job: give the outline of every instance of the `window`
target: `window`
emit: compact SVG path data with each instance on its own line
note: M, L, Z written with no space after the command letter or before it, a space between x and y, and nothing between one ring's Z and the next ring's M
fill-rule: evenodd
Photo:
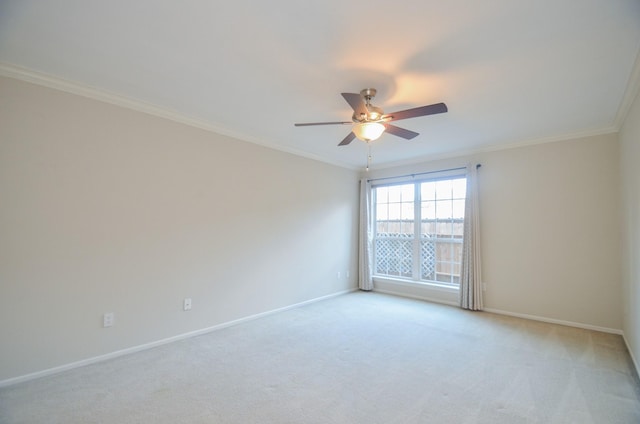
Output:
M374 275L391 277L456 286L459 285L461 266L466 185L466 177L456 176L442 179L377 186L373 187L374 215Z

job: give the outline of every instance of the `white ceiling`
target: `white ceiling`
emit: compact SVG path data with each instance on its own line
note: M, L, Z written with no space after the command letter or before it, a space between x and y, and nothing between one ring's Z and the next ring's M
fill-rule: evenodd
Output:
M437 0L356 1L242 0L231 1L175 0L1 0L0 5L0 59L5 70L16 66L155 106L177 117L236 137L350 167L363 167L366 156L366 144L357 140L345 147L336 146L351 129L347 126L293 127L294 122L350 120L352 111L339 94L373 87L379 90L373 103L388 112L441 102L448 104L449 113L398 121L396 125L421 133L410 142L387 134L373 144L374 166L382 166L498 147L616 130L630 93L640 45L640 1L636 0Z

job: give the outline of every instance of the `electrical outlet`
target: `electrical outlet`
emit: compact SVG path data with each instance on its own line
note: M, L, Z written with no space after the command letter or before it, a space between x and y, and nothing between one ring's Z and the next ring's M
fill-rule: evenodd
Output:
M337 273L337 278L340 279L341 277L341 273L339 270Z
M183 309L184 311L188 311L191 310L192 306L192 299L190 298L185 298L183 304Z
M103 327L105 328L110 327L114 325L114 313L105 313L103 316Z
M349 278L350 276L350 272L348 271L346 271L346 278Z

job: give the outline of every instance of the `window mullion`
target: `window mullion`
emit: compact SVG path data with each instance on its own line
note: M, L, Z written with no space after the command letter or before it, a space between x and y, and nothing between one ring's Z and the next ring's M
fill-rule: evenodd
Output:
M418 281L421 279L421 257L420 253L421 249L421 196L420 183L414 183L414 232L413 253L412 264L413 262L412 273L413 280Z

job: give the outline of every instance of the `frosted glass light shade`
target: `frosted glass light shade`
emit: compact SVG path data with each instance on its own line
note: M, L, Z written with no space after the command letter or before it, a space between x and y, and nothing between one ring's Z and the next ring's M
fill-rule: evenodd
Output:
M376 122L366 122L364 123L355 124L353 128L353 132L359 140L366 141L366 142L376 140L381 136L385 129L384 125L380 123Z

